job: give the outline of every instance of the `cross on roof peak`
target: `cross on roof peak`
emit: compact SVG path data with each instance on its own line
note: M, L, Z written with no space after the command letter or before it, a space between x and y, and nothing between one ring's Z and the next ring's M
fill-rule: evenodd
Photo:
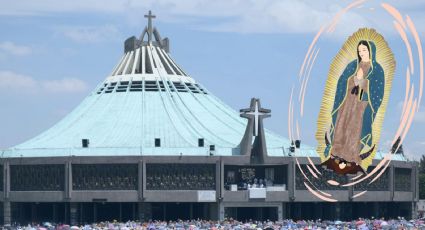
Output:
M147 29L148 37L148 42L151 42L153 32L152 23L152 19L155 18L156 18L156 16L152 14L151 10L149 10L148 15L144 15L145 18L148 18L148 31Z
M148 15L144 15L144 17L149 19L150 21L152 18L156 18L156 16L152 14L151 10L149 10Z

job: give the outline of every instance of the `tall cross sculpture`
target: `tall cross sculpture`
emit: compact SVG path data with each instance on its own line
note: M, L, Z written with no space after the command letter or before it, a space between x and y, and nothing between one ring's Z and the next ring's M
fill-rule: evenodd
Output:
M250 155L252 160L258 163L262 162L264 157L267 153L265 134L263 124L263 119L270 117L271 110L267 109L261 108L260 101L258 98L251 98L250 108L240 110L240 116L248 119L248 123L243 137L240 144L241 155ZM253 144L252 140L253 136L255 139Z
M254 136L258 136L259 122L259 120L265 118L270 117L270 110L261 108L259 108L259 99L255 100L254 98L254 102L255 104L253 107L251 102L251 107L247 109L242 109L241 112L241 117L244 117L250 119L254 119L254 130L253 134Z
M148 18L148 32L147 30L148 36L148 41L150 44L152 37L153 32L152 23L152 19L157 17L154 14L153 16L151 10L149 10L149 14L148 15L144 15L145 18Z

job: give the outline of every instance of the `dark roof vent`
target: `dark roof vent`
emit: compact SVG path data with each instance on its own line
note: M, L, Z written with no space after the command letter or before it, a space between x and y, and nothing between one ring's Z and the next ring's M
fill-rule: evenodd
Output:
M161 142L160 138L155 138L155 147L160 147L161 146Z
M204 147L204 139L203 138L199 138L198 141L198 147Z
M84 148L88 148L89 144L89 139L82 139L82 147Z
M300 140L295 140L295 146L298 150L300 148L301 142Z

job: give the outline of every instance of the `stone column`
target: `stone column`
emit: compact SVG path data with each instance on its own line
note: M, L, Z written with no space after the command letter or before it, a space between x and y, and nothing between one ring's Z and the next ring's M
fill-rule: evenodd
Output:
M223 221L225 217L225 209L223 203L220 201L218 204L218 216L220 221Z
M282 203L282 219L288 219L288 215L287 210L288 207L286 206L288 206L286 202Z
M295 167L295 162L292 158L290 162L288 165L288 171L287 175L288 175L287 179L288 185L287 187L290 201L294 201L295 197L295 186L296 188L295 181L296 171Z
M418 215L417 202L411 202L411 207L412 205L411 211L412 209L411 218L413 219L417 219Z
M9 224L11 224L11 203L9 199L10 189L10 165L8 161L5 161L3 164L3 191L4 195L3 206L3 217L4 225Z
M222 161L217 161L216 164L215 168L215 172L216 194L216 199L219 200L220 200L221 197L223 197L223 191L224 183L221 177L222 173L221 172L222 170L220 169L224 168L224 164L223 166Z
M139 168L142 167L141 173L142 174L138 176L141 176L142 180L141 182L142 182L141 200L144 201L145 198L144 193L146 190L146 161L142 161L141 163L141 167L139 164Z
M64 195L65 201L69 201L71 200L72 188L72 164L70 160L65 163L65 175L64 181L65 179L64 188Z
M277 210L278 214L277 212L278 216L277 214L278 218L278 221L282 221L283 219L283 205L281 204L279 204L278 208L277 206Z
M219 172L215 174L217 175L218 173L219 178L220 190L220 196L219 196L217 204L218 206L217 210L218 212L217 217L218 215L218 220L222 221L223 219L224 221L225 212L223 203L224 189L224 163L221 159L220 161L220 163Z
M354 186L349 186L348 189L348 201L351 203L353 200L354 190ZM350 180L351 179L355 176L347 175L349 182Z
M72 164L70 159L64 164L65 169L64 182L64 193L65 209L65 222L70 221L68 222L72 225L74 223L78 222L76 214L73 214L72 211L73 207L75 210L75 204L73 205L69 202L71 201L72 187Z
M143 196L145 181L143 179L143 173L144 165L142 160L141 159L138 163L138 196L139 200L143 200Z

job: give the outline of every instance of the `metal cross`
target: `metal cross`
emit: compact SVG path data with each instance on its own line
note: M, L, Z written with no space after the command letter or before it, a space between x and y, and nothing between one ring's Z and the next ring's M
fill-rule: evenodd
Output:
M149 10L149 14L148 15L144 15L145 18L148 18L148 42L151 42L152 34L153 33L152 26L152 18L156 18L156 17L154 14L153 16L151 10Z

